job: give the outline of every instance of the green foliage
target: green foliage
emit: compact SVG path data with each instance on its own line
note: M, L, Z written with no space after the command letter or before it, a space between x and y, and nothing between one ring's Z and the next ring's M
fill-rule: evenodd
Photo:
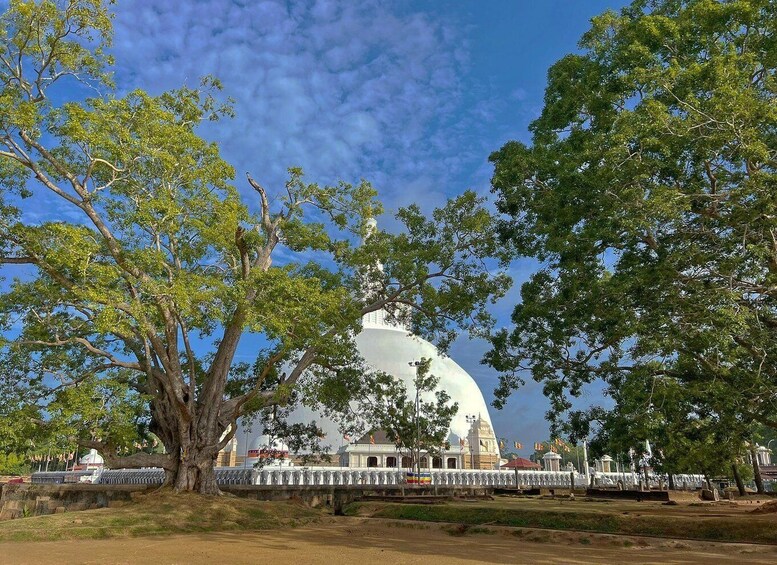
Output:
M544 265L522 288L522 302L513 313L514 328L497 335L487 361L505 373L496 396L500 405L526 374L544 384L558 428L568 415L567 430L583 438L594 420L618 450L646 438L655 439L672 468L688 468L691 459L703 457L719 468L719 459L737 457L754 421L775 429L777 314L774 289L777 271L777 84L777 4L768 0L695 1L639 0L619 13L608 12L596 18L580 43L583 53L564 57L550 69L543 113L531 126L533 145L510 142L491 156L499 209L511 217L500 226L503 237L520 255L537 257ZM571 400L599 380L616 408L574 413Z
M369 373L363 376L362 394L356 397L356 412L362 415L364 423L371 428L385 431L388 438L397 445L398 450L410 453L414 464L419 462L422 450L432 455L439 455L446 447L451 421L458 410L458 403L450 403L450 396L445 390L438 390L439 378L430 373L430 359L424 358L417 362L415 376L412 382L412 390L408 391L403 382L388 374L377 372Z
M320 374L316 380L306 382L303 388L308 405L324 413L339 424L343 432L355 436L382 430L399 451L407 453L415 465L420 459L422 451L432 455L438 455L446 449L451 420L458 411L458 403L450 403L450 396L446 391L438 389L439 378L430 373L430 359L419 359L413 380L407 384L394 376L374 369L355 356L335 371ZM319 443L320 432L315 427L304 430L314 445ZM283 435L284 425L281 418L273 421L280 437L294 437L295 433Z
M24 457L13 452L7 453L0 451L0 475L22 475L28 473L30 468Z

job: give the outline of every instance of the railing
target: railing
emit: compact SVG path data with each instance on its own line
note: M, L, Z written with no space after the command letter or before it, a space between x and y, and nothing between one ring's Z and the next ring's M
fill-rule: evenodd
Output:
M330 467L267 467L256 470L253 484L266 486L321 485L344 486L348 485L371 486L388 486L405 484L406 470L393 468L352 468ZM517 486L530 487L571 487L570 472L547 472L519 471L517 475L514 471L478 470L451 470L433 469L428 471L431 476L431 484L442 486L470 486L513 487ZM575 485L581 486L585 483L582 475L575 475Z
M150 486L157 485L161 485L164 481L164 470L160 468L147 468L145 469L125 469L105 470L100 477L99 484L116 485L146 485Z
M129 484L152 485L161 485L164 481L164 470L156 468L150 468L146 469L130 469L108 470L103 472L100 478L100 484ZM253 469L249 468L222 468L215 468L216 480L219 485L248 485L252 484Z
M304 486L393 486L405 484L407 472L403 469L386 468L298 467L267 467L255 469L247 468L221 467L215 470L217 483L221 485ZM570 488L572 484L572 473L568 471L538 471L433 469L428 471L431 476L431 486L439 486L547 488ZM32 473L32 483L53 483L78 482L89 476L89 482L110 485L161 485L164 480L164 470L159 468L89 471ZM597 473L593 476L596 486L620 486L625 489L637 488L645 477L631 473ZM703 485L703 477L699 475L674 475L674 481L677 488L697 488ZM583 488L588 485L583 474L574 473L574 486ZM656 487L665 482L660 476L650 476L650 487Z
M110 485L145 485L149 486L160 485L164 482L164 470L160 468L144 468L142 469L116 469L95 471L55 472L41 472L32 474L31 481L38 484L59 484L69 482L80 482L82 477L89 477L89 482ZM223 485L251 485L254 472L252 468L219 468L215 470L217 483Z
M81 482L81 477L88 477L90 483L94 475L94 471L70 471L68 472L60 471L58 472L36 472L31 475L31 482L35 484L58 484L76 482Z
M632 489L644 484L645 479L643 474L627 472L612 472L608 473L596 472L593 476L594 484L602 486L614 486L620 483L624 489ZM675 488L684 488L693 489L703 487L704 479L702 475L683 474L673 475ZM648 483L650 487L667 486L668 476L649 475L649 479Z

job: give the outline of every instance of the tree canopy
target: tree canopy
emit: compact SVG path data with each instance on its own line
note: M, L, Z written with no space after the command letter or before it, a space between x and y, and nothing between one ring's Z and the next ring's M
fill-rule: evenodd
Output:
M0 257L3 275L14 274L0 293L0 364L0 436L19 445L36 427L40 434L56 434L100 450L110 466L162 466L175 489L217 493L213 469L216 453L233 437L240 416L313 395L334 407L348 401L348 384L365 370L352 342L363 315L381 308L444 348L460 329L484 330L491 322L487 304L503 295L510 281L489 257L506 258L492 233L493 218L473 192L466 192L431 213L415 205L398 210L399 234L373 230L371 219L383 212L375 190L367 181L323 186L305 181L301 169L291 168L286 187L271 191L249 176L241 185L253 187L254 199L244 199L234 183L234 169L221 158L218 146L197 133L203 121L229 118L232 112L216 78L153 96L140 88L123 95L113 87L110 70L111 15L103 0L12 0L0 20ZM241 338L247 332L266 342L253 364L238 364L234 358ZM128 445L152 431L164 445L165 453L124 454Z
M538 258L542 266L521 289L522 302L513 310L513 326L499 333L486 360L503 372L497 402L502 403L527 374L544 384L558 428L568 426L579 437L587 435L589 423L618 416L620 424L650 423L682 439L691 429L724 430L742 438L742 426L753 421L777 428L777 213L777 5L769 0L638 0L618 13L610 11L595 18L580 43L581 53L566 56L550 68L542 115L531 124L532 145L511 141L491 156L499 209L510 216L500 227L502 237L521 255ZM573 410L573 400L591 383L603 383L607 402L588 411Z

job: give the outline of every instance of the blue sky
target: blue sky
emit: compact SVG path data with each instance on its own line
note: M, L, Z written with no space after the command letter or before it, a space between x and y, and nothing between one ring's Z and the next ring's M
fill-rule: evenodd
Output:
M236 100L237 118L209 126L204 135L221 143L224 157L237 167L239 186L246 170L267 187L282 187L287 166L302 166L312 181L325 182L366 178L378 188L389 212L413 201L428 209L469 188L488 195L491 170L487 156L511 138L528 141L527 125L540 113L547 68L566 53L573 52L592 15L626 4L615 0L374 1L194 0L137 0L120 2L116 8L115 31L116 78L120 89L142 88L154 93L186 83L195 86L202 75L213 74L222 80L227 94ZM504 411L491 410L498 435L529 444L547 437L546 402L538 385L532 383L515 394ZM451 350L451 356L475 377L489 403L497 374L479 363L485 344L460 339ZM536 266L526 259L513 264L513 274L519 284ZM518 298L517 284L499 312L504 317ZM240 186L247 198L253 197L247 186Z
M429 209L468 188L489 194L489 154L511 138L529 141L527 125L541 112L547 69L559 58L574 50L593 16L609 8L619 9L626 2L594 0L406 1L323 1L182 0L177 2L140 0L119 3L115 23L116 78L121 89L142 88L155 92L187 84L196 85L199 77L211 73L223 81L226 93L236 100L237 119L217 123L205 135L221 142L224 156L237 167L239 184L246 170L266 186L281 186L289 166L302 166L311 180L324 181L369 179L379 190L389 212L414 201ZM544 415L548 405L538 384L529 381L501 411L491 410L497 434L529 445L548 436ZM475 378L489 403L498 376L479 362L486 345L460 338L449 354ZM519 284L536 266L526 260L514 263L512 273ZM519 297L517 284L499 312L504 318ZM249 359L251 342L246 340L243 353ZM249 188L241 186L247 198L254 198ZM584 402L597 400L593 392Z

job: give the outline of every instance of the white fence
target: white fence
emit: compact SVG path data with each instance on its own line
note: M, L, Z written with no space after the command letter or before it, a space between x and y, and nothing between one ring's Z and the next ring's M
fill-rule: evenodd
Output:
M216 481L222 485L303 486L397 486L405 483L406 471L393 468L292 467L241 468L222 467L216 469ZM569 488L572 484L572 472L489 470L451 470L433 469L429 471L432 486L494 487L547 488ZM164 470L157 468L66 472L51 472L33 473L32 483L92 482L98 484L118 485L122 484L139 485L161 485L164 479ZM645 477L631 473L596 473L593 477L595 486L620 486L625 489L637 488ZM675 475L674 479L676 488L698 488L704 483L701 475ZM574 485L580 489L588 485L583 474L574 473ZM650 481L650 487L666 486L665 478L653 476Z
M149 486L160 485L164 482L164 470L160 468L145 468L143 469L111 469L90 471L60 472L41 472L32 474L31 481L37 484L54 484L82 482L111 485L145 485ZM252 484L254 471L250 468L216 468L216 481L222 485Z
M255 471L253 481L254 485L280 486L325 485L340 486L355 485L388 486L405 484L406 471L393 468L352 468L330 467L266 467ZM516 475L515 471L477 470L451 470L433 469L428 471L432 485L445 486L470 486L515 487L517 478L517 485L525 487L569 487L571 483L570 472L534 472L519 471ZM575 475L575 486L583 486L585 483L583 475Z
M637 488L644 483L644 474L630 473L623 472L619 473L615 472L607 473L598 472L593 475L594 484L604 486L611 486L621 484L624 489L632 489ZM675 488L682 489L692 489L704 487L704 478L702 475L680 474L673 476ZM668 476L649 475L649 487L667 487L668 480Z

